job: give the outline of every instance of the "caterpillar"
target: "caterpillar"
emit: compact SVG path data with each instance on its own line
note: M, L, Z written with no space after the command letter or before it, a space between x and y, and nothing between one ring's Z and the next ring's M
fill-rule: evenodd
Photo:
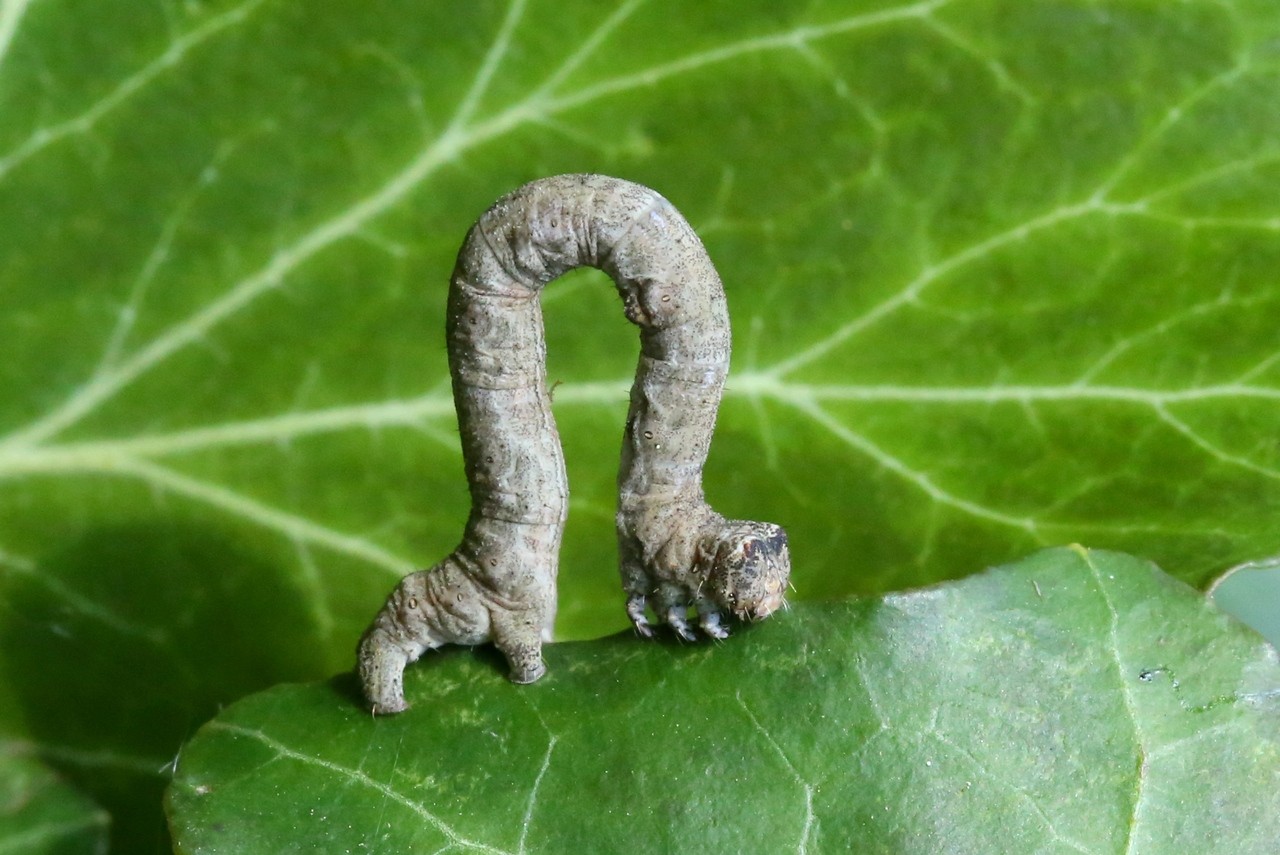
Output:
M770 523L726 519L706 504L701 481L729 363L730 331L724 291L717 273L697 234L667 200L645 186L601 175L575 173L536 180L499 199L468 231L453 271L447 305L448 357L472 506L459 547L435 567L405 576L359 641L357 665L365 696L375 715L405 710L403 671L425 651L447 644L493 643L507 659L510 681L529 684L546 673L540 649L554 622L559 549L567 513L568 485L545 376L546 345L539 298L544 285L580 265L600 268L613 279L629 320L640 328L640 351L622 443L616 528L627 615L640 636L652 637L655 623L668 625L684 640L696 638L689 611L704 635L725 638L726 613L742 620L761 620L782 606L791 571L786 531Z

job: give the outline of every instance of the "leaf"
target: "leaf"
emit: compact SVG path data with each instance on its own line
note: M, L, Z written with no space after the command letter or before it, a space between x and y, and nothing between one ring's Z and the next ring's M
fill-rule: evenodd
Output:
M197 527L155 524L99 528L90 539L51 553L43 565L9 567L6 575L0 641L10 693L0 693L0 707L17 706L11 717L24 728L24 741L112 814L114 851L168 851L159 803L180 743L225 702L306 671L311 634L294 592L275 571L229 541ZM258 633L275 622L271 644L259 644Z
M1216 581L1210 592L1215 605L1233 615L1259 632L1274 646L1280 646L1280 610L1275 609L1275 604L1280 601L1280 555L1249 563L1234 568Z
M22 747L17 745L0 745L0 853L21 853L25 855L89 855L106 851L108 815L64 782L44 764L22 754Z
M279 680L312 680L350 667L355 639L399 574L437 560L455 545L467 511L442 344L445 281L465 228L497 195L541 174L594 170L642 181L666 193L700 231L727 284L736 337L735 365L707 473L708 496L727 514L776 520L790 529L800 598L869 594L945 579L1049 545L1076 540L1151 556L1197 587L1226 567L1280 552L1280 446L1276 446L1280 111L1275 110L1280 15L1260 0L1165 4L1091 0L833 0L811 3L538 0L292 4L263 0L5 0L0 3L0 302L0 734L24 742L113 813L113 844L125 852L163 851L156 797L182 741L221 705ZM602 276L581 274L549 288L545 307L559 420L574 495L562 559L560 633L568 639L603 635L625 625L614 568L613 483L635 338Z
M970 579L873 601L802 605L723 644L655 645L624 636L551 647L548 677L528 689L506 684L493 657L458 652L431 656L409 672L410 711L392 719L372 719L352 696L351 680L279 687L246 699L220 714L188 744L168 798L178 852L317 851L665 852L694 840L703 851L892 852L1121 852L1271 853L1280 832L1280 666L1274 650L1149 564L1126 556L1078 549L1053 550Z

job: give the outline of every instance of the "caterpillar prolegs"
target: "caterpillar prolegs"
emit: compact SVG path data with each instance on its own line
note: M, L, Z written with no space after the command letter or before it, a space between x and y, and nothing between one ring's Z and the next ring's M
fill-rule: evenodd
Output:
M648 613L686 639L694 639L690 610L702 632L716 639L726 636L725 613L747 620L762 620L781 606L791 570L786 533L775 524L724 519L704 501L702 477L728 366L731 334L722 284L698 236L668 201L647 187L600 175L562 175L531 182L499 200L469 229L451 279L447 310L448 355L472 507L460 545L436 567L409 575L397 586L360 641L357 665L367 700L376 714L403 711L403 668L427 650L446 644L494 643L508 661L512 682L532 683L545 672L540 649L554 622L559 548L567 511L567 480L545 376L545 341L539 298L544 285L577 266L599 267L614 280L628 319L639 327L641 348L622 445L616 524L627 615L641 636L653 635Z

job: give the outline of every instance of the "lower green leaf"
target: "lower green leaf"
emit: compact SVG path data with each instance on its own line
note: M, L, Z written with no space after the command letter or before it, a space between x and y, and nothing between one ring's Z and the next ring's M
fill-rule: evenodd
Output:
M409 712L375 720L362 708L353 678L275 688L238 702L205 726L185 748L166 803L179 852L418 851L558 852L747 851L938 853L1124 852L1273 853L1280 834L1280 669L1274 649L1212 607L1204 597L1136 558L1074 548L1051 550L962 581L876 600L800 605L721 644L647 643L626 635L547 648L548 676L530 687L508 684L496 653L455 649L429 655L405 675Z
M92 855L106 851L108 816L106 812L60 778L44 764L28 754L28 747L11 743L0 747L0 853L20 855Z

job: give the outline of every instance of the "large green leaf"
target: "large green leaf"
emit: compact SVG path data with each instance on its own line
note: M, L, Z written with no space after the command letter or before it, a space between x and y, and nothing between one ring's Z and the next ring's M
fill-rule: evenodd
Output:
M1156 0L835 0L813 3L536 0L454 3L123 0L0 0L0 680L0 732L35 748L114 813L113 840L127 851L151 851L162 827L155 801L180 742L221 705L280 679L312 679L348 668L358 633L400 572L436 561L454 545L467 510L441 342L445 282L464 229L499 194L545 173L597 170L648 183L668 195L702 233L726 281L738 348L706 486L724 512L779 521L791 530L799 598L878 592L965 573L1043 545L1076 540L1153 556L1179 578L1200 586L1225 567L1280 552L1280 447L1276 443L1280 237L1279 14L1270 0L1170 4ZM634 338L602 276L579 275L549 288L546 304L558 414L574 493L562 564L561 633L573 639L607 633L624 625L613 558L612 490Z
M1280 670L1274 649L1216 612L1197 594L1132 557L1062 549L956 583L876 601L801 606L722 645L654 645L625 636L553 647L545 680L529 688L506 684L496 661L464 652L428 657L407 680L411 711L393 719L369 717L347 680L272 689L226 709L188 744L169 795L179 852L221 853L326 851L675 852L1020 853L1174 853L1270 855L1280 837Z

